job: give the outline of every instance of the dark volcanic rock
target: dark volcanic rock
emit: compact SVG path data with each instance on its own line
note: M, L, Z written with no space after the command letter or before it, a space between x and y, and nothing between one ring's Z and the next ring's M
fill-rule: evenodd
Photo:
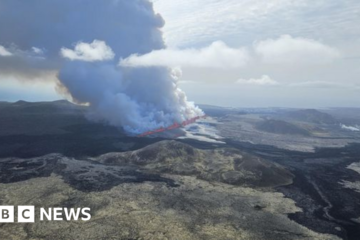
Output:
M230 148L225 148L209 150L203 150L197 149L189 145L175 141L162 141L132 152L118 153L111 153L100 156L96 160L106 164L117 165L131 164L145 168L154 173L163 173L176 174L196 177L204 180L221 182L234 185L242 185L256 187L270 187L291 184L293 176L287 169L279 165L239 150Z
M40 157L27 159L13 158L0 159L0 183L10 183L24 181L32 178L41 177L47 177L54 173L61 175L63 179L73 187L82 191L104 191L123 183L130 183L132 182L139 183L148 181L153 182L163 182L171 186L176 186L173 180L164 178L157 174L150 174L133 167L128 167L114 166L110 167L105 165L90 161L73 159L65 157L59 154L53 154Z
M54 173L61 175L65 181L75 188L84 191L102 191L122 183L151 181L156 182L164 182L171 186L177 186L172 180L161 177L160 174L167 173L188 176L194 176L200 179L211 181L216 181L234 185L257 187L271 187L291 184L293 176L287 169L279 165L235 149L227 148L211 150L202 150L196 149L186 144L175 141L162 141L135 151L120 153L110 153L94 158L81 160L64 156L60 154L52 154L39 157L25 159L21 158L8 158L0 159L0 182L7 183L22 181L37 177L46 177Z

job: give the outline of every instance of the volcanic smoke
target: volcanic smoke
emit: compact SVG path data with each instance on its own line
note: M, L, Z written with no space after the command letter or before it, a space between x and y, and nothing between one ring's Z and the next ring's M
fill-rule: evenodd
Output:
M39 71L56 71L62 89L70 95L74 102L88 104L91 110L90 119L123 128L129 133L140 134L151 130L165 127L204 115L202 111L192 103L188 101L185 93L178 88L176 71L165 67L127 67L118 65L119 59L125 59L134 54L143 55L155 50L165 49L161 31L164 24L162 17L154 12L152 4L147 0L52 0L24 1L2 0L3 22L13 22L15 27L11 29L0 23L0 43L6 47L20 49L24 52L29 49L37 49L42 58L33 59L29 57L24 62ZM17 12L23 13L20 22ZM22 29L21 33L15 29ZM16 8L18 11L9 11Z

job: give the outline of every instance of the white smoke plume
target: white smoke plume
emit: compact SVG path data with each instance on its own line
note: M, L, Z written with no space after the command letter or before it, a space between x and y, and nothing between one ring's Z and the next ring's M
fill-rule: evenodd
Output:
M12 56L0 57L0 63L4 62L6 66L11 66L11 71L24 71L29 69L39 72L53 70L58 72L58 77L63 89L78 103L88 103L92 110L91 118L116 126L123 127L127 132L136 134L173 124L203 114L201 110L188 101L185 94L177 86L176 76L180 73L164 67L147 67L131 68L118 66L119 59L125 59L134 54L142 55L157 50L165 48L160 29L165 24L160 15L154 13L152 4L147 0L39 0L35 1L21 0L0 0L0 44L5 50L12 46L22 50L39 49L43 54L44 59L38 60L14 58ZM13 24L10 28L7 23Z

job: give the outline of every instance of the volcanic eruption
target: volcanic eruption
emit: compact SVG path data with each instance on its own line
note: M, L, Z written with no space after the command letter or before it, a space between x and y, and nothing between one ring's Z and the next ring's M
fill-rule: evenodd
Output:
M55 0L51 1L39 0L35 3L31 1L2 1L1 9L7 21L0 22L0 41L3 46L20 50L21 54L7 58L23 58L22 65L29 65L40 73L46 71L53 71L57 73L60 89L71 97L74 102L89 105L91 112L88 117L92 120L106 123L114 126L123 127L126 132L133 134L140 134L154 129L165 128L203 115L202 111L192 103L188 101L185 93L178 88L177 77L173 70L165 67L141 67L131 68L118 65L119 59L124 59L133 54L145 54L152 51L166 48L162 36L161 28L165 25L162 17L154 12L152 4L147 0ZM23 13L20 21L15 12L5 9L17 9ZM15 27L9 29L2 23L12 21ZM30 56L28 52L35 47L38 51ZM21 33L15 29L22 29Z

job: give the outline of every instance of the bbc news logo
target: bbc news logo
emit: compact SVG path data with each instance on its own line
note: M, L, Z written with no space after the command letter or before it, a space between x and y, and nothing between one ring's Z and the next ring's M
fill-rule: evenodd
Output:
M91 218L90 208L50 208L46 209L40 207L39 216L40 221L80 221L78 220L85 221L89 221ZM35 215L36 215L34 206L17 206L17 223L35 223ZM0 223L11 223L15 222L15 206L0 206Z

